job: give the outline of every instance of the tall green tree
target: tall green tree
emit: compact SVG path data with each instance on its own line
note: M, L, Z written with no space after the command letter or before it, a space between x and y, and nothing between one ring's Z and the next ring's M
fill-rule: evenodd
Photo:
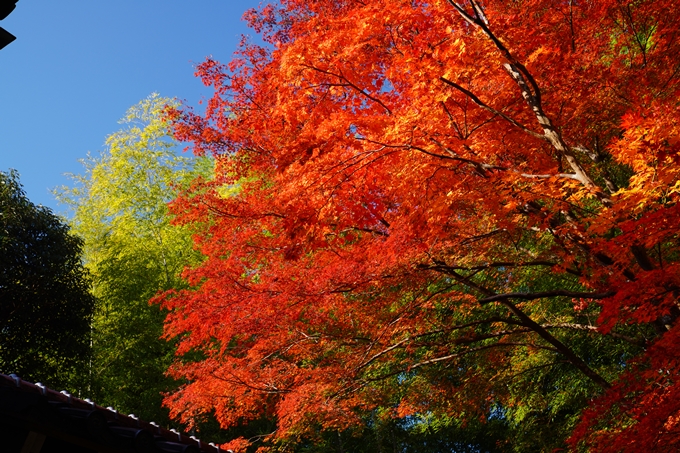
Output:
M72 223L75 232L85 240L85 262L93 277L97 307L93 323L93 357L90 372L91 394L99 404L111 405L121 411L136 413L145 419L168 423L166 412L162 407L162 394L176 387L176 382L164 375L174 355L174 345L161 339L165 314L158 306L149 304L149 300L159 291L186 287L180 275L183 267L199 261L199 254L192 249L191 232L187 227L172 226L166 202L174 198L179 187L189 182L197 172L196 160L177 153L177 146L162 118L164 109L175 101L153 94L130 109L121 121L124 127L106 139L106 148L98 158L90 156L82 162L86 173L73 177L75 185L57 190L57 197L71 207L73 212Z
M26 196L16 171L0 172L0 372L17 374L26 380L39 381L54 387L61 386L72 390L78 387L78 372L89 358L90 324L95 301L89 291L90 281L81 261L82 241L70 233L69 227L48 208L34 205Z

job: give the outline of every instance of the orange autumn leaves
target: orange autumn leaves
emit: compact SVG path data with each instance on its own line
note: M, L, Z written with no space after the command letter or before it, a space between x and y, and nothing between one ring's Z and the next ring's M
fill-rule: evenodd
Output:
M626 363L585 359L574 343L605 340L613 352L634 346L641 367L661 349L647 348L674 333L677 314L677 219L678 23L672 2L570 2L537 0L511 3L499 1L286 1L245 15L267 44L246 43L228 66L209 60L198 67L198 75L216 90L203 117L188 110L172 113L176 138L193 142L195 151L219 156L214 179L173 202L180 221L203 225L195 240L207 261L184 274L195 288L163 298L169 309L168 335L179 336L181 354L200 349L203 360L178 362L171 372L190 383L167 400L173 412L186 420L213 409L225 426L267 415L280 421L270 440L309 435L312 425L335 430L360 422L360 415L379 407L417 408L454 417L483 416L489 407L522 404L522 395L511 394L514 372L527 366L550 367L549 354L585 379L592 397L603 394L602 410L586 412L592 421L603 413L612 382L623 399L627 390L615 381ZM625 422L605 432L582 428L578 437L588 444L631 428ZM632 324L645 326L636 335L629 332Z

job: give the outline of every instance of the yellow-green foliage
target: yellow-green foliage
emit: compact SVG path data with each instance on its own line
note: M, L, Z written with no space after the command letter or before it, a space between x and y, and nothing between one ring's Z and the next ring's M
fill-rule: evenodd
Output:
M74 187L61 187L57 192L59 200L69 205L73 213L71 221L74 233L83 238L85 263L94 278L94 293L98 301L93 324L93 359L90 372L92 397L99 403L158 421L167 421L165 411L161 409L161 392L169 391L176 384L163 375L173 356L173 345L161 340L164 313L156 306L149 305L149 299L159 291L186 286L180 276L183 267L198 263L200 255L192 249L191 232L187 227L172 225L167 204L182 186L188 184L198 173L195 159L177 152L177 146L163 117L165 106L176 105L175 101L154 94L129 109L122 122L123 128L107 138L105 150L97 157L90 156L82 161L86 173L73 176Z

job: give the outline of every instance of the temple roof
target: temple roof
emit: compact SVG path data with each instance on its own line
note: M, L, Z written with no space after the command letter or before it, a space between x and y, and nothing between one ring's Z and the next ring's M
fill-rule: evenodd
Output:
M87 399L83 400L75 397L64 391L59 392L48 388L41 384L27 382L15 375L0 374L0 429L5 447L0 450L20 453L58 453L65 451L78 453L229 453L215 445L175 431L163 428L152 422L142 421L132 414L128 415L121 414L112 408L104 408Z

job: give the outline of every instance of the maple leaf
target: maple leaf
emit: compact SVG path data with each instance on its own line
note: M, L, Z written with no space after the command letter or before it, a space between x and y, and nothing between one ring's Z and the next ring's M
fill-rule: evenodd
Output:
M191 382L168 402L174 413L186 416L215 409L225 426L256 417L259 410L275 410L280 424L272 439L305 437L311 428L344 429L377 407L403 407L397 416L416 410L451 417L489 417L493 407L506 408L505 417L524 424L532 410L578 413L598 394L613 405L629 397L617 376L629 373L628 360L655 360L649 345L675 333L678 315L678 193L678 95L679 17L671 0L624 5L616 1L570 3L536 0L524 2L316 1L287 1L248 13L248 19L263 35L265 46L244 43L235 60L226 67L209 60L198 68L199 76L216 90L204 117L187 110L173 117L176 138L194 143L195 151L213 153L221 163L214 179L238 186L220 195L215 183L197 187L173 203L180 220L205 226L195 240L207 261L185 273L195 288L168 297L168 336L178 336L182 354L197 349L207 358L179 365L175 372ZM556 448L576 422L571 417L551 441ZM605 405L595 405L585 414L606 424ZM647 422L641 412L615 432L624 432ZM524 376L541 376L550 392L525 383ZM575 438L604 436L586 423ZM673 430L674 411L653 428ZM640 451L660 448L650 440Z

